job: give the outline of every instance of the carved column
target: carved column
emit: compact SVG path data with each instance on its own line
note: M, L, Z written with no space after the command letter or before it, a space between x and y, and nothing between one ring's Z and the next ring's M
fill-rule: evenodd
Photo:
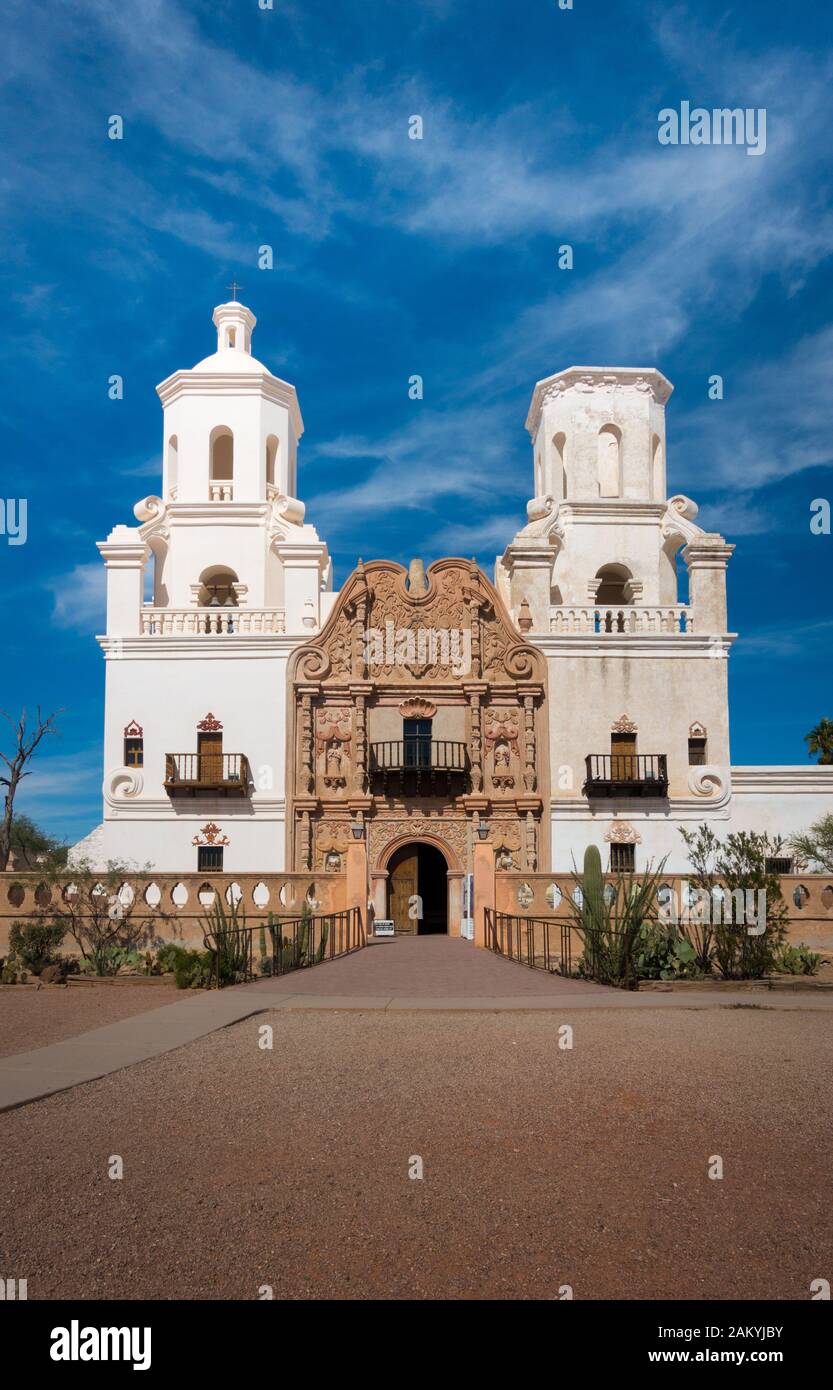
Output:
M354 791L361 795L366 794L368 783L367 705L367 701L373 690L372 683L359 686L351 685L350 690L354 708L354 729L355 751Z
M314 744L312 722L312 697L310 692L304 692L301 697L301 765L300 774L301 790L309 794L313 793L315 784L314 771Z
M537 840L535 816L532 810L527 810L525 832L526 830L526 867L528 872L535 872L537 868Z
M482 602L479 592L479 574L476 564L472 563L470 570L473 584L478 586L471 594L469 601L469 612L471 647L471 677L478 680L482 674L481 633L480 611Z
M354 679L362 680L367 676L366 651L367 619L368 611L368 589L361 560L357 568L357 590L353 605L351 629L351 643L352 647L351 674Z
M474 792L479 793L483 787L481 708L480 697L479 693L472 693L470 697L471 723L470 758L471 766L471 785Z
M299 862L299 871L311 870L312 862L311 826L309 810L304 809L301 814L298 852Z
M531 792L536 790L537 783L536 760L536 747L534 718L535 700L533 695L525 694L523 698L524 714L524 747L525 751L524 784L526 791Z

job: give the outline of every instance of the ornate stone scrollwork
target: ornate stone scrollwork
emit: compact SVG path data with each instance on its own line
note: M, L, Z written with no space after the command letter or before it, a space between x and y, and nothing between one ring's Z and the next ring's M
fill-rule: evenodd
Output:
M642 843L640 834L626 821L614 821L609 828L604 837L606 842L614 844L638 844Z
M688 772L688 785L690 790L695 796L708 797L712 798L720 796L726 789L726 777L723 769L713 765L691 766Z
M112 799L132 798L139 796L143 790L143 777L142 770L138 768L119 767L109 774L106 782L107 792Z
M231 843L228 837L224 834L219 826L212 822L208 822L192 840L193 846L203 846L207 845L220 846L227 846Z
M342 872L346 864L346 854L351 838L350 823L336 821L323 823L317 827L315 839L315 869L327 872Z
M611 733L637 733L637 726L627 715L623 715L611 725Z
M167 509L165 503L161 497L154 495L149 495L136 503L133 510L137 520L144 524L151 522L160 523L164 517Z

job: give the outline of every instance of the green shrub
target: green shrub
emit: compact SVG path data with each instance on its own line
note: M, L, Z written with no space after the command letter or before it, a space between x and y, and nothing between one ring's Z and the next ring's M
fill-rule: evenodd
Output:
M716 914L711 929L710 958L724 979L763 978L775 969L775 959L785 939L788 917L778 876L767 869L768 860L778 857L783 841L753 832L733 832L722 842L708 825L702 824L694 832L680 826L680 833L687 845L693 888L706 891L713 903L715 888L723 889L726 906L738 890L751 902L766 908L764 931L751 930L749 921L723 920L725 913Z
M160 973L171 973L175 971L177 963L188 955L187 949L177 943L164 943L158 951L155 960Z
M213 957L211 951L186 950L179 947L179 953L174 968L175 985L178 989L201 988L207 988L210 983L213 965Z
M569 901L574 923L583 944L583 955L578 966L579 975L613 987L637 989L639 980L635 959L636 946L645 925L655 910L656 889L665 865L664 859L655 872L650 865L642 875L622 874L606 893L599 851L596 846L587 846L584 858L584 873L572 875L577 886L581 891L579 903L572 895Z
M9 931L9 943L10 951L20 965L30 970L35 975L39 975L44 967L54 962L65 935L65 927L57 922L49 922L45 920L37 920L30 923L14 922Z
M804 943L794 946L785 942L778 947L774 954L774 971L796 975L805 975L812 976L817 974L822 960L821 955L814 952Z
M698 965L696 948L673 924L669 925L648 921L643 923L635 945L635 966L639 978L667 980L681 978L702 978L703 972Z

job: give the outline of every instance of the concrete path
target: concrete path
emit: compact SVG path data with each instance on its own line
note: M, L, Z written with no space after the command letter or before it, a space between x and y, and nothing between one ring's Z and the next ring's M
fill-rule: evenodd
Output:
M400 937L377 942L348 957L276 979L191 996L55 1044L0 1060L0 1111L13 1108L164 1054L253 1015L274 1010L449 1011L557 1010L567 1021L575 1009L668 1008L698 1009L738 1005L785 1009L832 1009L831 995L703 991L695 993L631 993L550 975L499 958L462 940L439 937L429 938Z

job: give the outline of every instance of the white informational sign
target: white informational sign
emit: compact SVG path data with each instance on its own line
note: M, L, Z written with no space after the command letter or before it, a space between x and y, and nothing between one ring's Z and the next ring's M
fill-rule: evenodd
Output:
M463 881L462 906L461 933L463 939L474 940L474 882L472 874L465 874Z
M391 937L395 935L395 928L393 919L377 919L374 923L374 936L379 937Z

